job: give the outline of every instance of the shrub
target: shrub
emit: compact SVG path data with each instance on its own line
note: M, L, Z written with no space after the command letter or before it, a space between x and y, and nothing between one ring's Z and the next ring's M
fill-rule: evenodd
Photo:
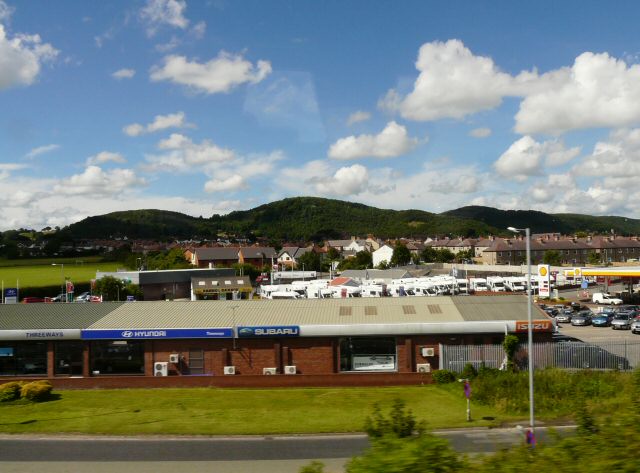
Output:
M442 369L443 370L438 370L434 372L432 376L434 381L438 384L445 384L454 382L456 379L456 373L450 370Z
M7 402L15 400L19 398L22 386L22 383L14 381L0 385L0 402Z
M380 409L379 405L374 405L374 412L372 416L367 418L365 422L365 430L370 438L380 438L389 435L400 438L409 437L416 433L421 434L424 430L424 424L421 422L417 422L411 411L407 409L403 400L395 399L388 415L384 416Z
M461 378L470 379L472 379L478 376L478 372L474 366L474 365L470 363L466 363L461 373Z
M21 397L31 401L35 401L37 402L45 400L49 398L53 387L51 383L47 381L42 380L28 383L22 386L20 393Z

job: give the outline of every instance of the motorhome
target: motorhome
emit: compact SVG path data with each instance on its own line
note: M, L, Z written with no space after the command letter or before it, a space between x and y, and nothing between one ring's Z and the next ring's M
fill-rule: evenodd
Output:
M459 294L468 295L469 293L469 284L467 280L468 279L456 279L456 283L458 291Z
M345 286L330 286L329 288L332 293L331 298L346 298L361 297L361 287Z
M361 286L361 297L384 297L388 295L386 285L382 284L367 284Z
M527 283L527 279L524 277L514 276L504 278L505 287L508 291L517 292L526 291Z
M485 278L470 278L469 282L470 290L473 292L479 292L488 291L487 282Z
M492 292L504 292L506 291L504 278L499 276L491 276L486 278L487 285L488 289Z

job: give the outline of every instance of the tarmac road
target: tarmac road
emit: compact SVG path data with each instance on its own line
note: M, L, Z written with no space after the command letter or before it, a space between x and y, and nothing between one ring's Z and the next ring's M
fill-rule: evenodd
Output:
M363 452L368 444L365 434L343 435L206 438L202 437L136 437L32 436L5 435L0 437L0 470L4 473L33 473L37 472L58 473L96 473L120 471L125 472L183 473L202 472L231 473L296 473L304 465L315 459L324 462L329 472L341 472L348 459ZM460 429L435 432L449 440L454 449L465 453L488 453L523 442L524 431L519 427L499 429ZM548 430L543 427L537 430L539 442L549 441ZM573 427L559 427L558 432L569 432Z

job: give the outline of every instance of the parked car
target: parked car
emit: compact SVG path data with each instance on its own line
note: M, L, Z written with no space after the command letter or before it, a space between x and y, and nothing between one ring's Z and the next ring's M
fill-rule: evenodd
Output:
M570 307L575 311L579 311L583 309L582 303L581 305L580 303L575 301L570 303Z
M612 322L611 320L611 325L612 329L622 329L626 330L631 329L631 325L635 318L633 311L620 311L614 315Z
M64 293L62 293L50 299L51 302L66 302L67 298L67 295Z
M574 315L571 320L571 326L584 326L591 325L592 321L592 315L591 311L581 311Z
M544 310L549 316L554 317L559 313L557 309L553 307L546 307Z
M565 309L559 313L557 314L555 318L556 322L561 323L570 323L572 319L573 315L573 311L570 309Z
M599 346L587 344L579 342L560 342L555 345L555 358L556 366L560 368L578 368L601 369L610 369L629 370L631 366L627 358L611 353Z
M90 292L84 292L77 296L75 299L76 302L87 302L89 301L91 296Z
M613 315L602 312L597 314L592 318L592 326L597 327L608 327L611 325L611 321L613 317Z
M631 323L631 329L632 333L636 334L640 334L640 319L637 319Z
M45 299L40 297L26 297L22 299L22 303L41 303L45 302Z
M616 298L607 293L594 293L592 297L592 302L596 304L601 304L620 305L623 303L622 299Z

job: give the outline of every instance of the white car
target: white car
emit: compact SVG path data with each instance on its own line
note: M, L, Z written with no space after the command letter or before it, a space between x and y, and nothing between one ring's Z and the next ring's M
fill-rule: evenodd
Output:
M596 304L603 304L620 305L623 303L622 299L616 298L607 293L594 293L592 298L592 302Z

